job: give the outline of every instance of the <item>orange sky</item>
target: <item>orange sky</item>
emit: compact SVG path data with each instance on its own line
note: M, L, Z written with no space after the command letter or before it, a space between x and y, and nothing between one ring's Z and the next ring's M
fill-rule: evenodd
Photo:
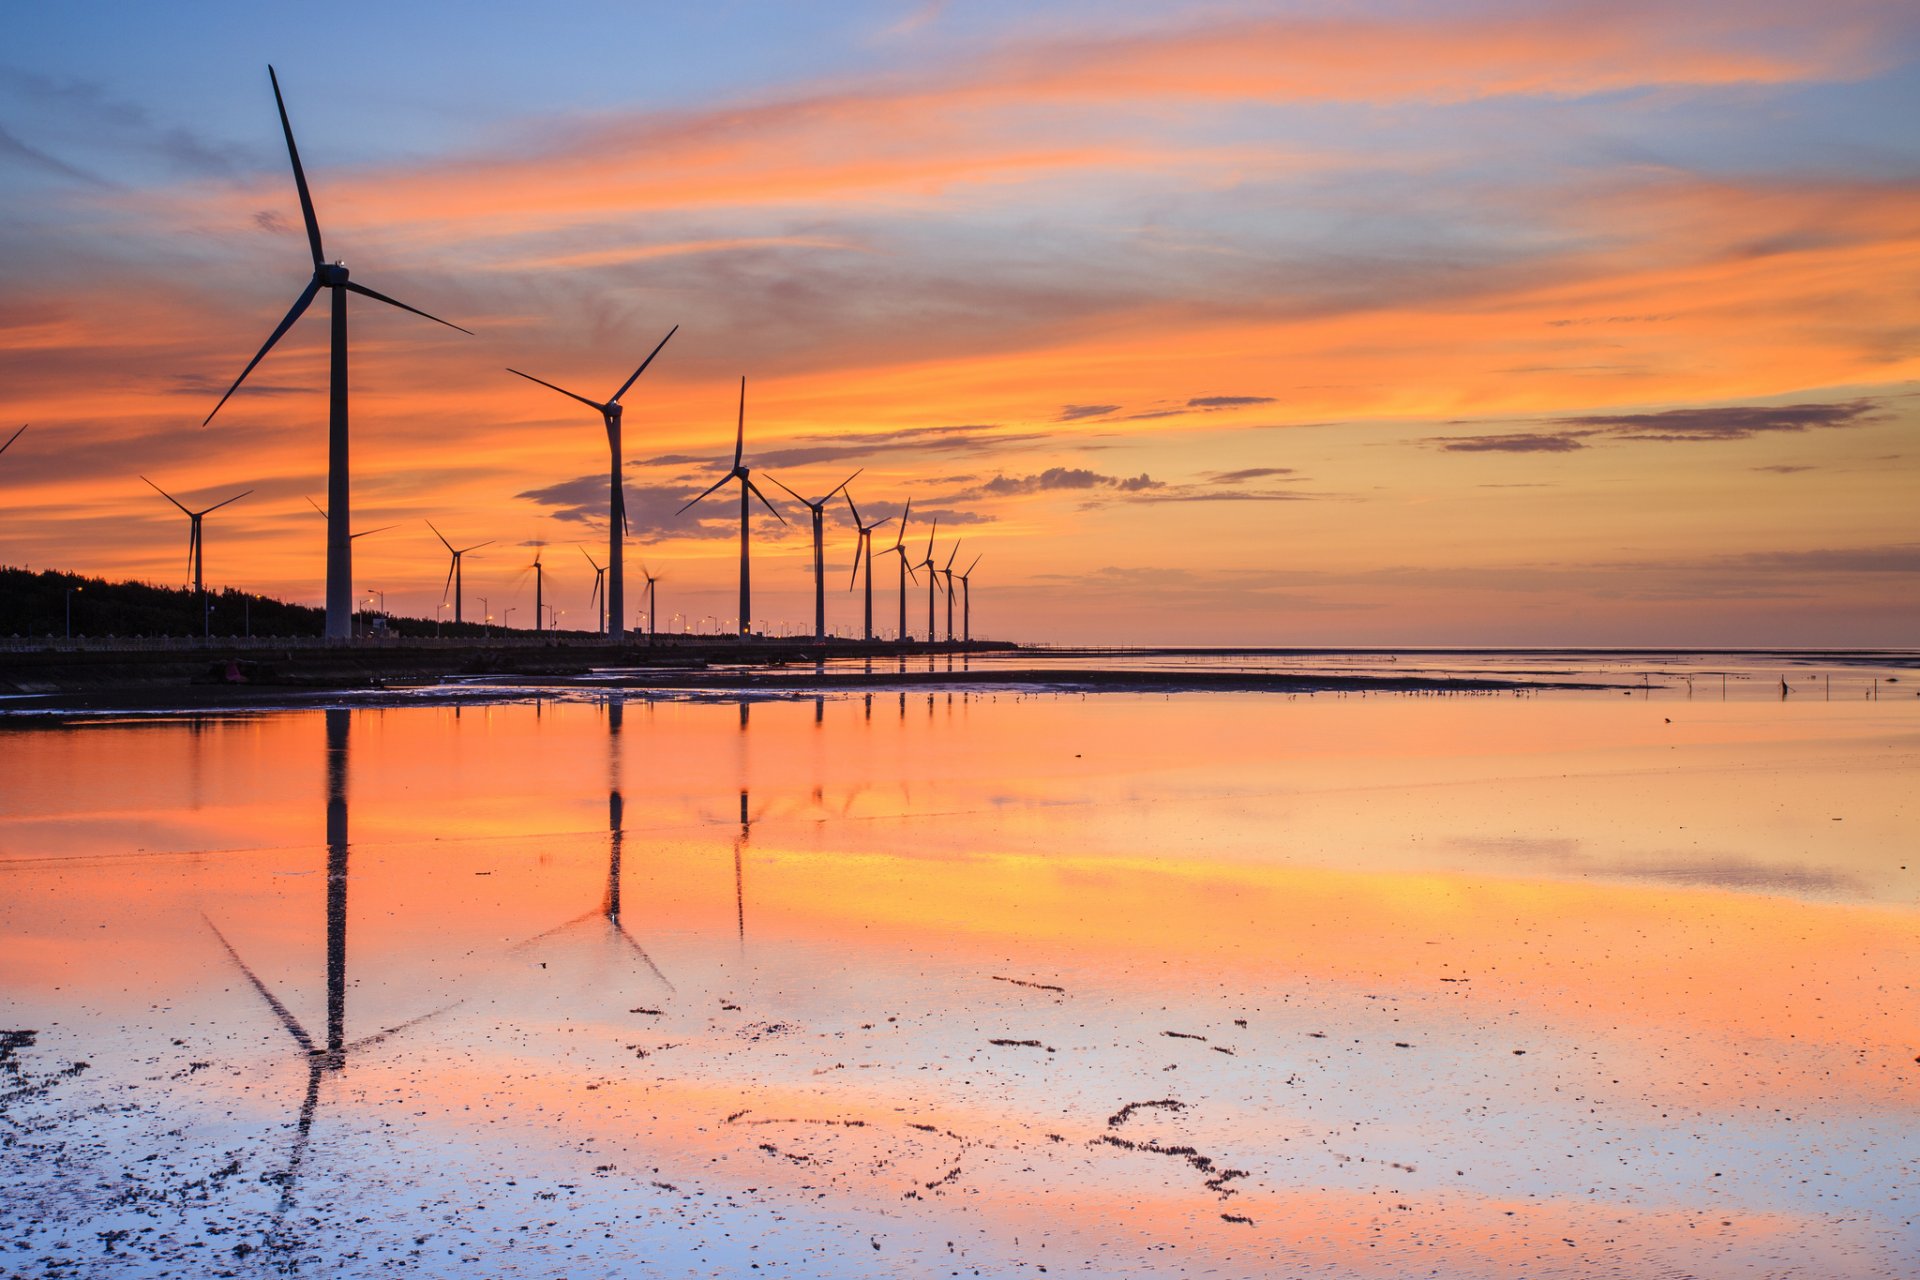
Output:
M36 70L0 78L20 120L0 140L2 412L33 427L0 460L0 546L8 563L180 582L186 528L138 475L194 500L255 492L207 522L210 580L311 602L320 595L325 474L325 304L309 315L207 428L197 425L302 286L300 221L260 62L276 57L330 254L348 259L357 280L476 330L472 339L357 299L353 311L354 523L399 527L357 543L356 582L402 613L433 614L446 567L428 517L459 544L496 539L467 565L466 592L530 622L532 548L555 548L549 596L583 622L590 577L570 541L604 548L604 448L594 415L502 372L508 363L592 396L607 395L672 324L682 330L627 399L631 557L660 571L662 615L731 615L737 528L726 503L675 517L726 453L737 376L748 375L748 460L811 496L855 470L863 511L941 514L937 559L980 554L974 632L1023 639L1291 643L1903 643L1916 623L1913 298L1920 280L1920 158L1887 115L1914 91L1910 14L1871 2L1804 14L1789 5L1360 9L1290 18L1236 10L1104 24L1065 8L1045 22L953 17L808 32L776 74L747 85L700 32L685 33L686 91L580 104L500 81L484 123L449 124L426 99L375 111L356 77L331 78L264 28L235 37L251 61L209 64L219 103L148 101L114 45L65 59L66 90ZM801 623L811 615L804 511L756 527L756 621ZM829 530L830 621L855 624L844 509ZM425 62L449 104L481 93L457 62L395 38L383 56Z

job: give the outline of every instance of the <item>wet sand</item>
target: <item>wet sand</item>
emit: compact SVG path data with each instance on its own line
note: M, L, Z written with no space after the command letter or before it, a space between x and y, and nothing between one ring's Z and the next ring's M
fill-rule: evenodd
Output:
M1908 1275L1916 1241L1908 1178L1920 1080L1906 991L1920 976L1910 781L1920 760L1920 719L1909 702L1686 703L1679 694L1501 697L979 694L960 689L749 701L576 700L143 720L1 731L0 962L9 1039L0 1048L5 1266L29 1275L397 1274L1178 1275Z

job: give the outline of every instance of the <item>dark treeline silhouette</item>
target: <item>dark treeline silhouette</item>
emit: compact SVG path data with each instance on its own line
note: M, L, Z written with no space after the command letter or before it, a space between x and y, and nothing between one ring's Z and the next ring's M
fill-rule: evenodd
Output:
M199 596L191 590L129 581L117 582L71 573L0 567L0 636L64 638L68 630L68 610L71 605L71 634L76 637L198 637L203 634ZM228 588L207 593L211 632L218 636L319 637L325 633L325 610ZM477 638L503 633L500 625L437 623L432 619L394 617L386 619L387 634L412 637Z

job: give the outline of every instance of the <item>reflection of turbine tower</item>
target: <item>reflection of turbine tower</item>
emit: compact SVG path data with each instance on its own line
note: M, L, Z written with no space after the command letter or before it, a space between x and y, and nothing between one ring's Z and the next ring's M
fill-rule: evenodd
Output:
M350 1042L345 1035L347 889L349 844L347 794L350 711L331 708L325 712L326 760L327 913L325 982L326 1028L324 1045L316 1041L296 1015L252 969L210 917L206 922L228 955L304 1055L308 1073L305 1094L297 1115L294 1143L282 1182L277 1217L282 1218L291 1209L297 1190L298 1175L306 1152L323 1079L344 1069L351 1054L449 1010L457 1001Z

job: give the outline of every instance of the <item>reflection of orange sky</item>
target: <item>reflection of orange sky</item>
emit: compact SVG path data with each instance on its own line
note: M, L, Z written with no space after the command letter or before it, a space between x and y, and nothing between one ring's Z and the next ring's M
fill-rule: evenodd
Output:
M683 333L630 399L628 456L722 454L734 376L751 374L750 452L953 423L987 424L1004 451L887 450L785 472L802 489L865 464L862 498L897 505L909 492L981 519L948 529L990 557L977 619L988 634L1102 639L1557 641L1898 640L1910 607L1879 572L1739 558L1898 543L1913 473L1900 387L1920 373L1904 333L1916 269L1912 183L1761 170L1729 176L1651 164L1483 174L1488 158L1395 129L1348 148L1314 116L1264 138L1202 129L1197 113L1231 108L1574 100L1653 86L1804 85L1873 74L1884 59L1872 7L1815 22L1645 10L1482 20L1197 20L1152 33L1054 40L961 59L923 75L803 86L741 102L558 126L548 142L315 176L326 234L371 284L479 330L471 340L365 305L355 311L356 521L403 526L356 545L357 577L395 609L431 617L444 573L425 515L503 544L471 565L469 593L531 618L530 543L595 542L600 531L516 495L598 471L599 427L500 371L508 363L603 395L672 321ZM134 474L184 489L257 486L256 496L209 522L209 564L218 582L306 599L318 596L322 538L302 498L323 492L323 320L308 319L209 429L193 426L223 387L299 287L298 242L251 220L288 204L282 173L233 184L88 194L88 217L159 217L187 253L238 255L183 289L140 289L92 264L22 288L5 333L24 361L8 403L37 429L9 458L0 536L15 561L175 581L184 533ZM1564 415L1885 396L1888 422L1701 444L1604 440L1559 454L1441 453L1432 437L1531 430ZM1420 208L1478 211L1458 268L1414 245L1352 238L1285 248L1241 228L1246 209L1360 229L1338 183L1421 183ZM635 553L666 572L664 613L727 615L734 551L682 522L642 530ZM1053 466L1209 491L1206 501L1135 503L1108 487L1056 495L978 494L978 483ZM804 528L763 533L757 582L767 622L808 617ZM1229 206L1223 224L1139 217L1138 184ZM1106 567L1183 574L1175 606L1143 613L1141 590L1098 580ZM1294 469L1253 503L1208 478L1251 466ZM1048 227L1090 256L1003 245L1007 225ZM633 478L692 496L699 467L675 464ZM551 596L582 620L588 577L557 575ZM1213 411L1189 402L1219 395L1265 400ZM1388 222L1413 211L1399 198L1367 209ZM1104 416L1063 417L1066 405L1113 406ZM1353 259L1331 284L1315 263ZM837 523L829 566L849 558Z

